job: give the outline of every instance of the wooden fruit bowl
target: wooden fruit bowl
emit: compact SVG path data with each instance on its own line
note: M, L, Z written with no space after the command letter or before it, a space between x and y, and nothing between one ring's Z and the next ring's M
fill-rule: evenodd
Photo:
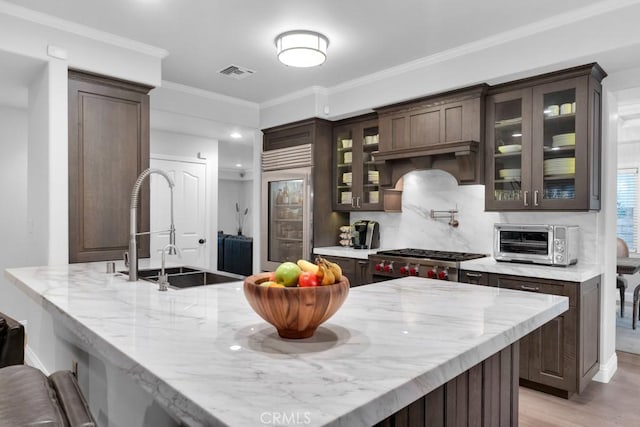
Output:
M263 282L268 281L270 273L262 273L245 278L244 283L244 294L252 309L265 320L276 328L280 338L299 339L311 337L319 325L329 319L340 307L346 299L349 292L349 280L343 276L341 280L333 285L310 287L294 287L284 288L259 286Z

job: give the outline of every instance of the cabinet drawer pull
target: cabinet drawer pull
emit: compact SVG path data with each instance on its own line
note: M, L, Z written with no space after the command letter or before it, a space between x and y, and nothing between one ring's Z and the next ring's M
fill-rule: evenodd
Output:
M369 262L367 261L358 261L358 264L364 266L369 264Z
M524 198L523 196L524 202L524 206L527 207L529 206L528 201L528 197L529 191L525 190L524 193Z
M535 291L535 292L539 291L539 287L534 287L523 285L522 285L519 287L523 290L530 291Z
M482 277L482 275L483 274L479 273L466 272L467 277L478 278Z

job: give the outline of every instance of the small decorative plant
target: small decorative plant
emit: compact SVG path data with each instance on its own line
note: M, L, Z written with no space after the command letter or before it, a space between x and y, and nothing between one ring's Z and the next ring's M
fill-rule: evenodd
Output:
M243 226L247 215L248 213L248 208L247 208L242 212L239 207L237 201L235 205L236 211L237 227L238 231L237 235L242 235Z

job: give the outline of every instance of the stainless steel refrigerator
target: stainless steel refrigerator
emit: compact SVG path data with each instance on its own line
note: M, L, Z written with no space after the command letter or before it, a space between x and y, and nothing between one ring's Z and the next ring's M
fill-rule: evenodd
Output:
M311 145L305 145L296 147L274 150L263 153L263 158L261 218L261 240L262 244L261 253L261 269L272 272L281 262L288 261L296 262L300 258L309 259L311 255L312 229L313 231L311 178L312 174L311 159Z

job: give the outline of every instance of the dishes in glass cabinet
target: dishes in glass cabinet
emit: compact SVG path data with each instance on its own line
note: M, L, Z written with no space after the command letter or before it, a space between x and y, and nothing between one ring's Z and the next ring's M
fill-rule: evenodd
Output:
M501 169L500 171L499 169L499 174L500 178L507 179L519 179L521 175L521 169Z
M343 139L341 140L342 146L342 148L351 148L352 146L352 139Z
M552 146L555 147L560 147L571 146L575 145L575 133L564 133L566 134L561 134L553 136L552 139Z
M575 174L575 157L570 157L566 158L548 159L543 162L543 170L545 176L554 175Z
M523 147L519 144L513 144L509 145L506 145L498 146L498 150L499 152L504 154L506 153L510 153L521 152L522 148Z
M547 199L571 199L575 197L575 187L572 183L568 185L550 185L545 188L543 196Z

